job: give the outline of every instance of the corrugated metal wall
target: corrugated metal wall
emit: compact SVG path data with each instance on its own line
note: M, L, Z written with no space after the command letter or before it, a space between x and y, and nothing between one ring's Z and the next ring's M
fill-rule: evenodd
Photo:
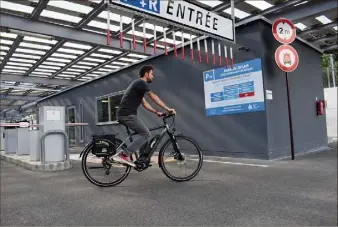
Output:
M268 111L210 117L205 116L203 79L202 72L217 67L210 64L203 64L191 61L189 57L184 60L174 57L172 53L167 56L162 56L152 59L146 63L155 66L155 81L149 86L169 106L176 109L178 114L176 121L178 131L193 137L199 142L206 155L213 155L268 159L269 157L268 151L276 150L274 157L279 156L279 149L283 150L280 155L285 155L289 146L285 86L283 74L277 70L273 57L274 50L277 44L273 39L272 35L267 34L269 29L271 34L271 26L261 21L256 21L236 30L236 41L252 49L250 52L242 52L234 51L235 61L240 62L262 57L264 85L273 91L274 100L268 100ZM96 97L120 91L126 88L132 80L138 78L138 70L141 65L136 65L109 76L85 85L43 101L38 105L59 105L76 107L76 122L80 122L80 102L83 102L84 121L91 125L84 127L85 137L84 142L90 141L91 135L104 132L112 132L119 133L118 137L123 139L126 135L123 126L114 124L101 126L96 125L95 111L96 107ZM314 92L321 98L321 74L317 75L317 71L321 69L318 62L318 67L314 65L309 72L305 69L308 67L300 65L300 69L292 74L293 92L302 86L301 97L292 92L294 102L293 104L294 109L297 146L311 142L315 144L322 143L324 136L325 121L319 120L314 126L309 126L316 120L314 116L303 118L304 113L309 111L312 101L304 101L308 96L312 97ZM160 119L154 115L145 111L141 108L139 115L150 128L161 123ZM317 64L320 55L304 46L304 53L299 55L306 61L306 57L310 53L309 57L314 59L312 64ZM85 146L80 141L80 127L76 129L77 137L77 146ZM303 103L307 105L305 110L300 105ZM311 76L312 80L304 80ZM304 128L310 127L311 131ZM203 45L201 45L203 54Z

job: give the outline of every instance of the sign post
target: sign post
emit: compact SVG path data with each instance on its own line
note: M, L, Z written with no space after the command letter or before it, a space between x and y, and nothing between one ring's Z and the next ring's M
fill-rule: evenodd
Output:
M294 71L297 67L299 63L299 59L297 51L293 47L289 45L295 40L296 36L296 29L293 23L289 20L285 18L278 18L273 24L272 28L272 32L276 40L282 44L276 49L275 54L275 61L278 67L285 72L286 85L287 91L288 111L290 135L291 151L292 160L295 160L294 141L293 130L291 109L290 96L289 86L288 79L288 73Z

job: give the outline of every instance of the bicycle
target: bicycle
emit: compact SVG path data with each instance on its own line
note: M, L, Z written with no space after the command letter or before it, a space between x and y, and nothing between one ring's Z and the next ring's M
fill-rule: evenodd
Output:
M153 136L148 144L143 144L140 149L144 151L141 154L135 153L136 160L135 161L136 167L133 168L139 172L146 170L148 167L152 166L150 160L158 146L166 134L169 136L160 149L158 156L158 164L164 174L171 180L179 182L188 181L194 178L200 172L203 162L203 155L199 146L195 140L190 137L180 134L175 135L176 130L175 126L170 130L175 123L175 114L162 114L163 125L148 129L152 131L163 129L160 134ZM128 127L124 125L126 127L128 136L124 141L116 138L116 134L105 134L97 136L93 135L93 140L87 144L81 153L82 159L81 166L84 174L87 179L96 186L107 187L115 186L121 183L126 179L130 172L132 167L128 165L111 161L111 157L116 154L117 150L127 148L126 143L128 139L132 143L132 136L137 135L137 133L131 133ZM186 177L178 177L170 174L165 165L165 162L163 157L166 150L171 143L174 148L174 152L171 153L173 159L177 160L181 163L185 163L187 158L183 152L181 152L177 144L177 140L184 140L189 142L196 148L198 155L198 164L196 169L193 173ZM103 167L98 168L104 168L106 175L109 175L112 167L114 163L124 165L126 168L124 175L120 178L112 182L106 183L100 182L89 175L85 159L91 153L97 157L102 158L102 163ZM173 123L169 126L166 119L173 117ZM132 154L129 158L134 161Z

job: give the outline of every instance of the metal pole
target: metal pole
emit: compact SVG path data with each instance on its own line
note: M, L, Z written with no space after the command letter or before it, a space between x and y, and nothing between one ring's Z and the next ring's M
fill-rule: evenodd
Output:
M289 90L288 77L288 73L285 73L286 83L287 93L288 109L289 124L290 136L291 148L291 152L292 160L296 159L295 158L294 143L293 130L292 117L291 110L290 97Z
M235 11L234 13L235 5L235 0L231 0L231 18L233 22L233 29L234 35L233 33L234 37L234 42L236 42L235 31Z
M333 85L333 87L336 87L336 84L335 71L334 63L333 54L330 54L330 63L332 75Z
M329 71L329 67L327 67L327 79L328 87L330 87L330 76L329 73L330 75Z

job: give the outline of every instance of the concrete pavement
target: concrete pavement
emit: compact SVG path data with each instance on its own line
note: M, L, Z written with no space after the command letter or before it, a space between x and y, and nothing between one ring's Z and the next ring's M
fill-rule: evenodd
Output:
M295 161L285 160L266 162L260 162L268 167L233 164L222 162L205 162L199 175L190 182L177 183L170 180L155 166L141 173L132 171L129 177L117 187L105 188L99 188L89 183L85 178L78 162L74 163L73 168L59 172L33 172L1 160L1 225L55 225L78 226L83 225L138 226L142 225L151 226L175 226L182 225L186 226L243 225L257 226L268 225L337 225L337 150L327 152L312 154L299 157ZM254 162L259 165L259 160Z

